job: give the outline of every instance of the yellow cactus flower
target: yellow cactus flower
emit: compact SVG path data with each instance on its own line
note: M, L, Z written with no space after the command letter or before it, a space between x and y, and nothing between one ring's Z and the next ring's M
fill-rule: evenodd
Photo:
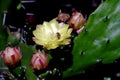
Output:
M43 25L37 25L36 30L33 31L33 35L34 35L33 39L37 45L41 45L42 46L46 49L51 50L49 49L54 49L60 46L61 45L65 45L69 44L71 40L68 38L71 36L72 28L69 28L69 25L64 23L59 23L55 20L57 19L54 19L49 22L46 22L44 21Z

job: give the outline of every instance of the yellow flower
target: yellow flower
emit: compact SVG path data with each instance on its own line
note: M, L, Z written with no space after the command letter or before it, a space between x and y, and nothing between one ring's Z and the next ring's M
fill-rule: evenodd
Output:
M57 22L56 19L54 19L49 22L44 22L43 25L37 25L36 30L33 31L33 35L36 37L33 37L33 39L37 45L41 45L46 49L51 50L49 49L54 49L60 46L61 45L65 45L69 44L71 40L69 38L71 35L72 29L68 27L70 26L68 24L60 23Z

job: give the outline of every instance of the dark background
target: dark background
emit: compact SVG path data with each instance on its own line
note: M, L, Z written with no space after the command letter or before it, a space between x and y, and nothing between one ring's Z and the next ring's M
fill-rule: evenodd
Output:
M36 0L36 2L30 3L23 3L23 4L25 8L26 9L22 8L18 10L17 11L16 6L21 2L18 0L13 0L13 1L10 7L9 6L9 10L7 24L11 24L12 26L12 24L16 26L22 26L20 25L24 24L25 17L25 13L34 13L36 17L36 23L39 24L37 23L41 23L46 20L47 20L47 21L52 19L56 17L58 15L60 8L62 11L63 12L70 13L72 12L72 8L75 8L76 10L81 12L84 16L84 17L88 17L90 13L92 13L97 7L101 2L101 0L73 0L75 1L71 0Z

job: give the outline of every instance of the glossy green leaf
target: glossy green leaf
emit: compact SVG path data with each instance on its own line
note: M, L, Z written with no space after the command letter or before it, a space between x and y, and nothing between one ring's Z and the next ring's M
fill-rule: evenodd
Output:
M66 71L64 71L63 76L63 77L67 77L78 74L85 70L87 68L94 65L99 62L102 62L104 64L112 63L113 62L120 57L120 45L119 47L120 41L120 14L120 0L107 0L103 3L101 3L99 7L90 15L86 25L84 29L74 41L74 47L72 52L73 56L73 65Z

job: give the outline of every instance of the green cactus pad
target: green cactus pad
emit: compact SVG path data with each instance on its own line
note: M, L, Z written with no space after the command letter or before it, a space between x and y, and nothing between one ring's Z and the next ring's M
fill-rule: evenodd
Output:
M86 24L84 29L79 35L79 36L74 39L74 47L72 52L73 58L73 65L65 71L63 73L63 77L67 77L75 75L81 73L87 68L94 65L99 62L102 62L104 64L112 63L113 62L120 57L120 45L119 47L120 41L120 7L120 0L106 0L105 2L101 3L97 9L92 13L91 14L88 19L87 24Z
M21 65L26 67L26 72L25 76L27 77L27 80L34 80L38 77L34 74L34 70L30 67L30 63L32 55L36 50L33 46L29 46L22 43L20 43L19 46L23 54L22 60L21 61Z

